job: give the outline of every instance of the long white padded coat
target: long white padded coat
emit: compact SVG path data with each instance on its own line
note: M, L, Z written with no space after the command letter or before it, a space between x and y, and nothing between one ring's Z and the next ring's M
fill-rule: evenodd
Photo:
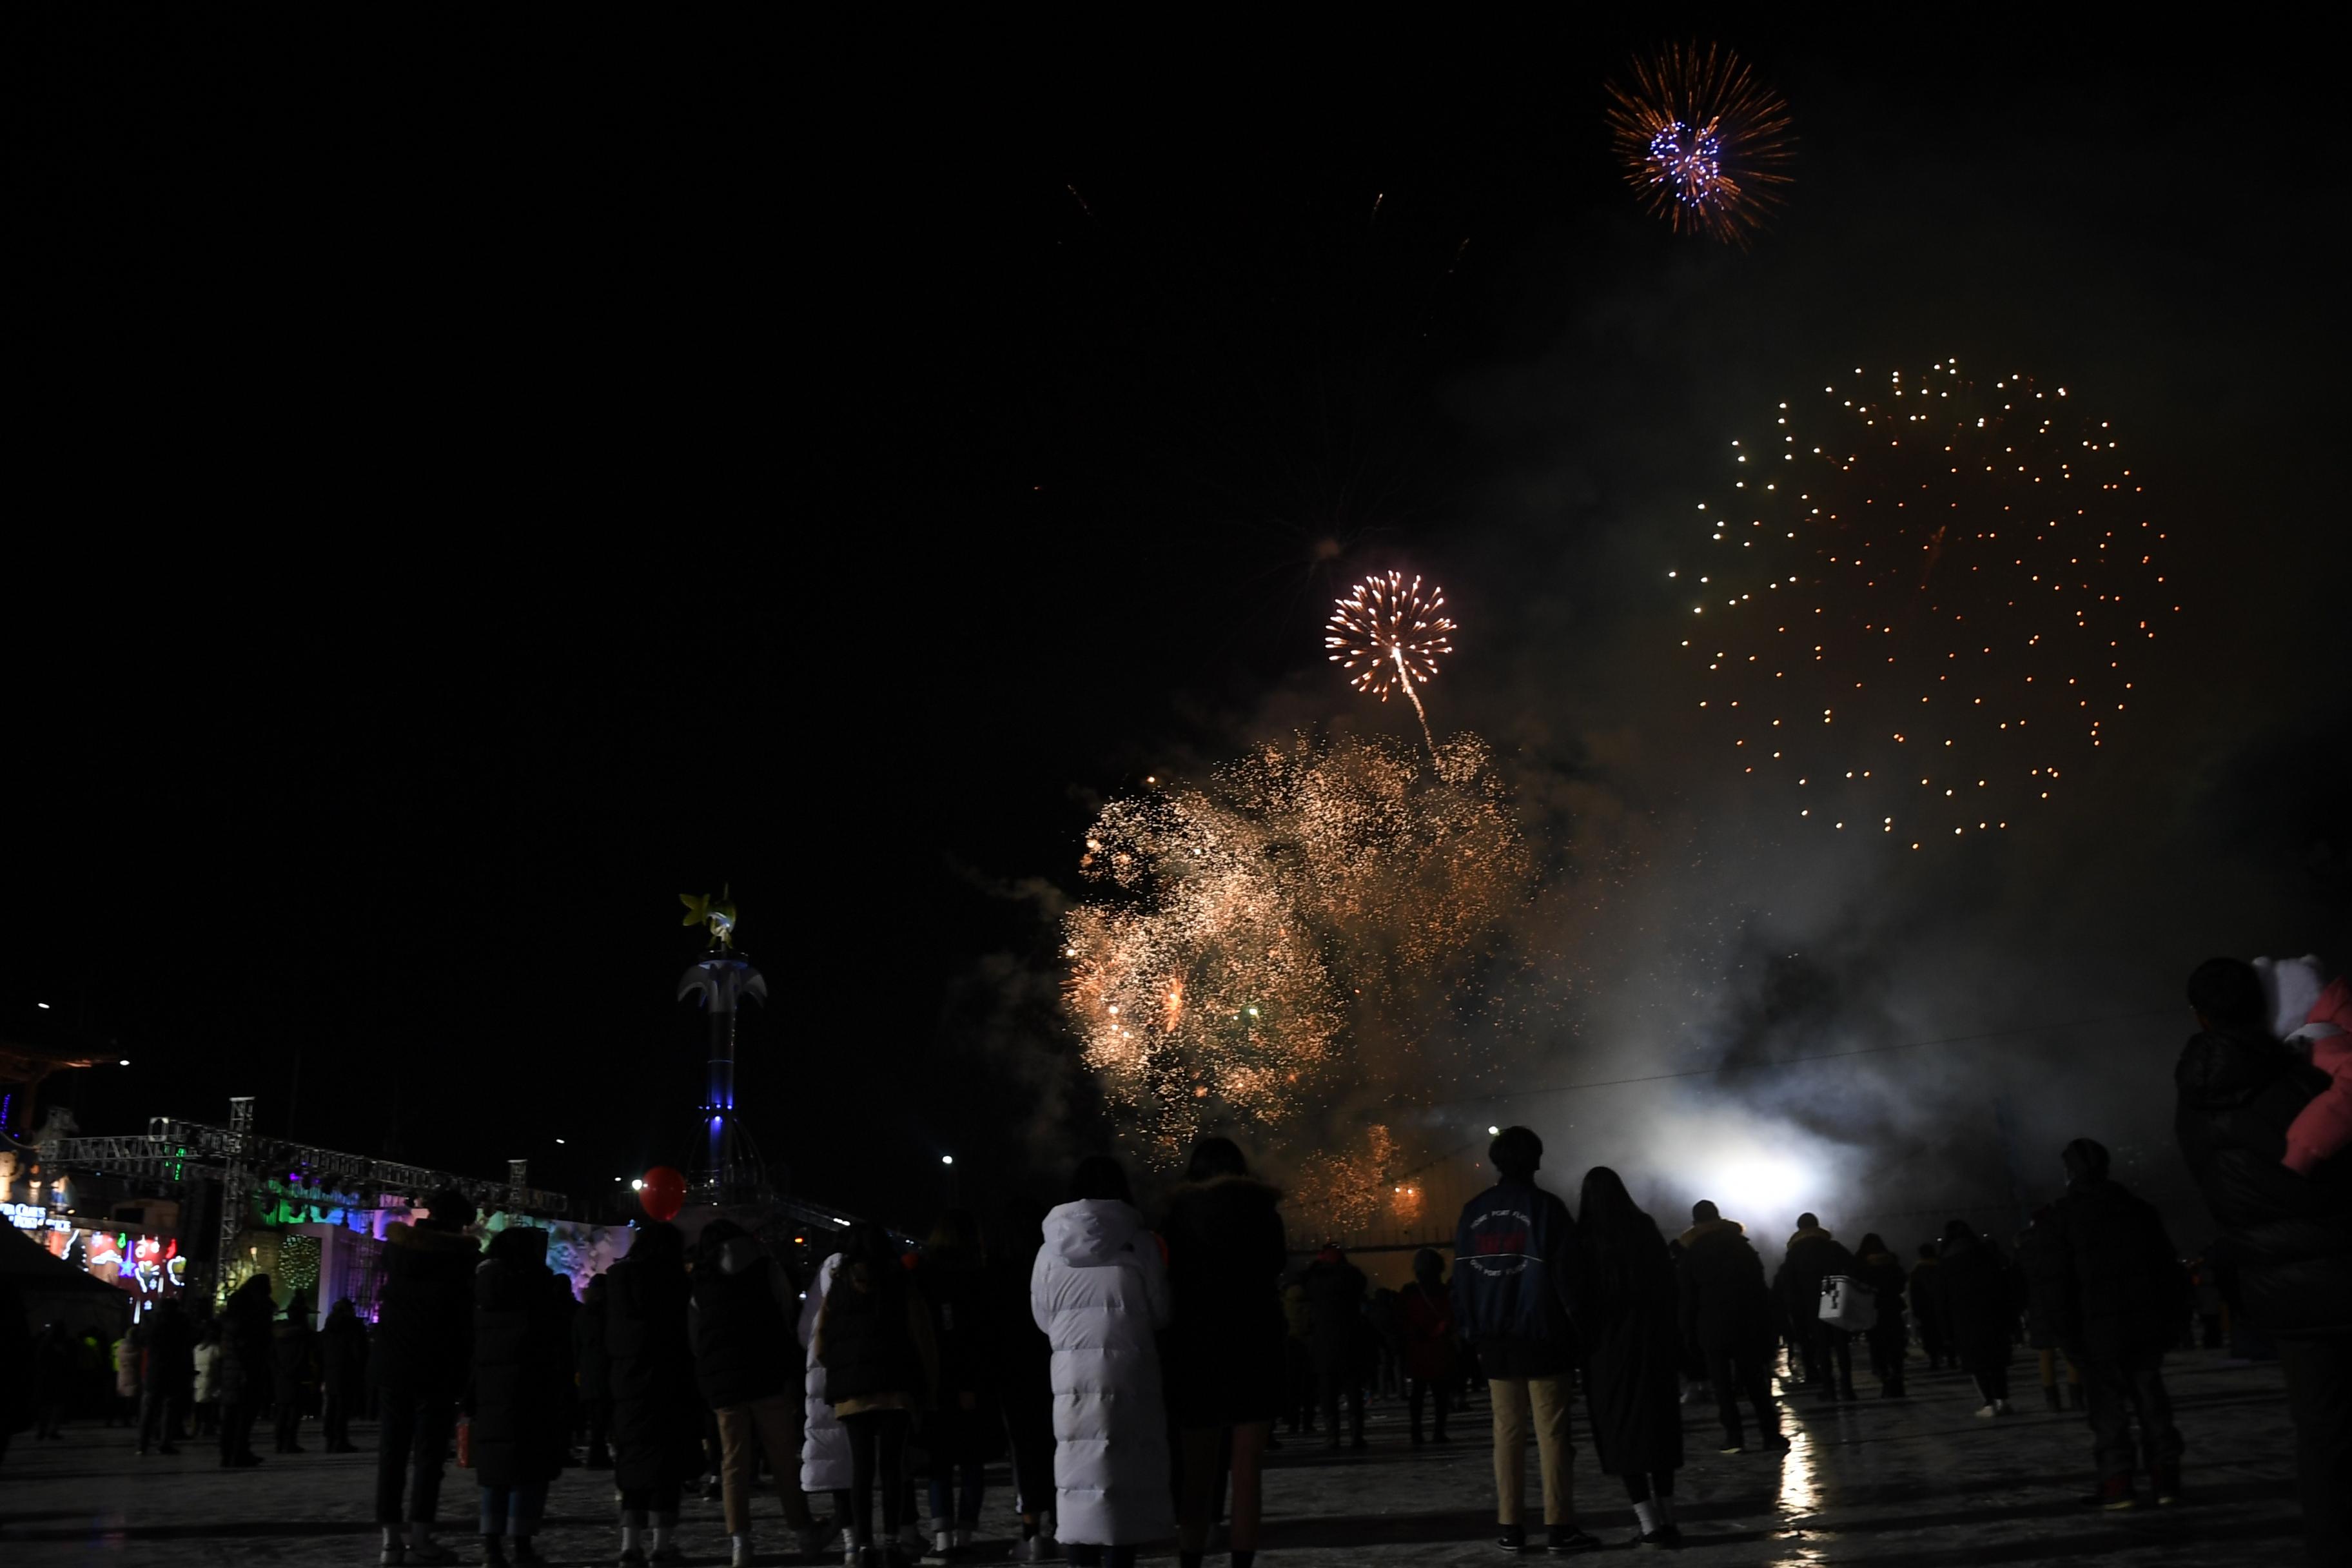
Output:
M1160 1246L1130 1204L1108 1199L1067 1203L1049 1212L1031 1284L1033 1316L1051 1342L1058 1536L1063 1542L1133 1546L1173 1535L1170 1461L1156 1331L1168 1323L1171 1300Z

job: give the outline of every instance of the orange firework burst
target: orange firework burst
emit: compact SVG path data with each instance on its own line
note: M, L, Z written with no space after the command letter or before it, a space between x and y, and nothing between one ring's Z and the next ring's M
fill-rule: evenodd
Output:
M1427 682L1437 671L1437 656L1452 654L1450 637L1456 625L1443 614L1444 590L1432 584L1424 595L1422 579L1416 575L1408 585L1400 572L1363 579L1339 601L1327 626L1326 647L1331 662L1340 663L1353 686L1385 701L1392 690L1402 689L1414 708L1434 755L1435 746L1414 684Z
M1627 79L1610 82L1607 118L1628 180L1654 215L1665 216L1673 227L1743 244L1779 200L1791 146L1788 105L1727 48L1691 44L1633 58Z
M1370 1039L1385 1044L1381 1066L1413 1081L1423 1038L1459 1026L1461 1001L1446 1002L1498 925L1528 897L1536 868L1484 746L1472 736L1451 741L1430 763L1391 740L1349 737L1328 743L1267 744L1201 787L1176 786L1106 805L1087 837L1081 871L1107 889L1066 919L1066 1008L1108 1096L1132 1122L1155 1163L1175 1163L1198 1132L1222 1127L1277 1142L1306 1131L1339 1094L1360 1090L1375 1066L1359 1054Z

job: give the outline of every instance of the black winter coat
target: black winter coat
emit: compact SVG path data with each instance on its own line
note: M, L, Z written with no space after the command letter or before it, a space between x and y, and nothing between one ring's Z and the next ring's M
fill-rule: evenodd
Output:
M1585 1385L1597 1454L1604 1474L1663 1473L1680 1468L1684 1459L1678 1378L1679 1342L1676 1331L1677 1281L1662 1239L1630 1258L1603 1258L1592 1253L1588 1231L1579 1244L1574 1275L1575 1328L1585 1354Z
M2053 1307L2058 1342L2074 1360L2110 1361L2159 1354L2175 1342L2190 1307L2186 1272L2156 1209L2116 1182L2105 1179L2074 1183L2055 1205L2056 1226L2067 1265Z
M462 1233L420 1225L395 1224L387 1228L383 1254L384 1275L371 1369L373 1385L397 1398L457 1398L463 1393L469 1371L474 1270L481 1257L478 1245Z
M1940 1261L1933 1257L1921 1259L1913 1266L1907 1291L1912 1316L1919 1326L1923 1342L1940 1347L1948 1337L1948 1311L1943 1296Z
M258 1279L231 1293L221 1315L221 1354L218 1400L223 1405L257 1404L268 1397L274 1383L271 1366L271 1320L273 1306L267 1287L255 1289Z
M2037 1351L2056 1349L2062 1344L2059 1325L2063 1302L2071 1288L2071 1268L2053 1208L2039 1211L2017 1241L2013 1258L2026 1287L2025 1307L2026 1343Z
M1771 1303L1759 1257L1738 1223L1718 1218L1694 1226L1681 1237L1680 1323L1684 1339L1705 1352L1748 1350L1770 1344L1774 1335Z
M152 1313L143 1330L146 1338L142 1385L174 1398L186 1399L193 1391L194 1330L184 1311L174 1302L166 1304Z
M2016 1312L2012 1279L2008 1262L1990 1240L1980 1239L1948 1242L1939 1267L1953 1346L1966 1368L1970 1371L2008 1365L2014 1341Z
M353 1312L344 1310L340 1302L321 1330L317 1343L322 1393L327 1396L355 1400L363 1397L366 1377L368 1336L366 1327Z
M478 1266L473 1283L474 1306L470 1384L466 1404L471 1419L471 1453L479 1486L501 1488L542 1483L556 1479L568 1455L570 1388L572 1372L562 1304L551 1288L552 1275L543 1263L493 1256Z
M312 1353L317 1334L310 1324L306 1305L298 1298L291 1310L298 1314L272 1326L272 1398L278 1405L298 1405L303 1400L303 1389L314 1380Z
M829 1402L836 1406L847 1401L887 1394L904 1394L913 1408L929 1405L932 1394L930 1358L924 1342L929 1336L928 1307L920 1300L905 1269L893 1264L884 1266L871 1280L871 1289L861 1289L845 1267L826 1294L815 1334Z
M2185 1159L2223 1234L2208 1256L2237 1284L2238 1296L2251 1319L2273 1334L2286 1337L2352 1333L2352 1159L2325 1161L2306 1178L2283 1166L2285 1128L2329 1079L2257 1027L2203 1032L2189 1040L2176 1066L2176 1134Z
M750 1235L728 1240L716 1267L700 1267L693 1279L691 1323L697 1380L704 1400L714 1409L727 1409L803 1389L804 1365L796 1330L797 1301L787 1312L783 1272Z
M1328 1258L1319 1254L1300 1277L1310 1320L1308 1347L1318 1367L1343 1368L1360 1365L1370 1331L1363 1313L1369 1281L1361 1270L1337 1255Z
M582 1401L593 1406L608 1403L611 1397L609 1359L605 1347L609 1276L596 1276L590 1282L571 1329L577 1386Z
M680 1247L646 1244L654 1232L648 1226L629 1255L609 1271L604 1340L612 1407L607 1432L614 1451L615 1484L627 1489L680 1484L703 1473L702 1406L698 1394L688 1323L690 1291Z
M1167 1248L1172 1317L1161 1342L1168 1405L1181 1428L1218 1427L1273 1420L1282 1399L1287 1335L1281 1294L1286 1244L1277 1190L1244 1176L1223 1176L1177 1188L1161 1227ZM1362 1276L1358 1271L1355 1288L1360 1300Z
M1824 1229L1813 1228L1795 1232L1788 1243L1781 1266L1775 1276L1774 1286L1790 1338L1800 1338L1813 1331L1820 1321L1820 1299L1823 1281L1832 1275L1854 1275L1855 1266L1852 1252Z
M1905 1328L1904 1306L1906 1274L1899 1259L1890 1253L1881 1251L1856 1258L1852 1275L1875 1294L1876 1316L1869 1332L1881 1338L1901 1335Z
M996 1392L1001 1332L991 1280L975 1260L927 1256L915 1273L916 1291L930 1313L938 1364L936 1412L923 1422L923 1444L936 1462L987 1463L1003 1455L1004 1426ZM963 1407L969 1394L971 1408Z

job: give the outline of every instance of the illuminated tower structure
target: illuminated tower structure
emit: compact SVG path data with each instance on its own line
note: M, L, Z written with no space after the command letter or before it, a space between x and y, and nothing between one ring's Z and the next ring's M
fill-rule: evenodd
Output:
M708 951L681 977L677 998L695 997L709 1018L706 1101L698 1108L704 1132L698 1165L690 1174L689 1188L696 1199L720 1205L759 1201L770 1196L765 1165L738 1117L735 1081L737 1017L744 996L765 1002L766 980L747 958L732 949L736 912L724 889L719 899L681 894L688 925L708 925L711 940Z

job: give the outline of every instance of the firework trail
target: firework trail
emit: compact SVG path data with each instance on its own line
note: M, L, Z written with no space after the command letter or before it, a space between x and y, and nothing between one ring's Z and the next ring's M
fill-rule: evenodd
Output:
M1419 717L1433 761L1438 751L1415 688L1437 673L1437 657L1453 653L1450 639L1455 623L1439 614L1444 605L1443 590L1432 584L1425 599L1418 575L1407 585L1400 572L1365 578L1340 599L1328 623L1325 644L1330 661L1341 664L1352 685L1386 701L1392 689L1402 689Z
M1466 980L1507 916L1528 899L1536 868L1484 745L1470 736L1449 742L1432 763L1390 741L1351 738L1266 746L1215 774L1205 787L1174 787L1106 805L1088 835L1080 871L1103 889L1065 921L1065 1006L1092 1069L1155 1163L1176 1163L1198 1133L1223 1128L1271 1145L1320 1135L1323 1116L1374 1077L1425 1085L1423 1046L1455 1035Z
M2069 768L2086 761L2137 698L2130 660L2180 606L2156 558L2164 537L2142 513L2141 486L2108 423L2078 414L2063 387L2046 392L2017 374L1974 384L1948 361L1922 374L1853 375L1777 413L1771 441L1731 443L1726 487L1698 507L1697 535L1667 574L1690 590L1687 639L1717 745L1744 776L1794 791L1793 814L1832 831L1871 831L1917 849L1932 837L1998 832L2058 794Z
M1727 48L1691 44L1634 58L1625 78L1609 83L1607 120L1627 179L1654 216L1664 216L1677 232L1685 229L1742 244L1778 203L1791 147L1788 106Z

